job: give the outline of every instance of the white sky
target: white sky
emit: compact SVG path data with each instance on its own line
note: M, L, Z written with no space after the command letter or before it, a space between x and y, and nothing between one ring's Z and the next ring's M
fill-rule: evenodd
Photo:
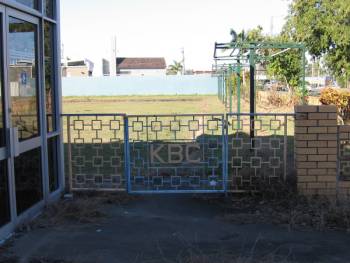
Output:
M165 57L169 65L174 60L181 61L181 48L185 47L186 61L186 69L210 70L213 62L213 50L214 42L225 42L230 41L230 28L234 28L237 32L253 28L259 25L263 26L265 33L270 33L272 16L274 23L274 35L280 31L288 11L288 0L97 0L61 0L61 26L62 42L64 46L64 56L72 58L88 58L94 62L96 75L101 74L101 61L102 57L110 59L111 55L111 40L113 35L117 35L117 48L118 56L126 56Z

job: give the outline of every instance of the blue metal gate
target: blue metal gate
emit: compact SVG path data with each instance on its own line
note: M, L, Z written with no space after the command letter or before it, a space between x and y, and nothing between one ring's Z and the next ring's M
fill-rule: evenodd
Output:
M137 115L125 117L125 138L128 138L127 143L127 151L126 158L129 165L127 169L128 192L133 193L217 193L226 191L226 162L225 137L225 118L223 114L195 114L187 115L183 115Z
M64 127L64 141L66 154L67 188L71 191L93 190L110 191L127 191L131 193L209 193L255 191L267 185L282 182L294 174L294 115L283 113L253 114L194 114L172 115L136 115L130 116L122 114L72 114L62 115Z

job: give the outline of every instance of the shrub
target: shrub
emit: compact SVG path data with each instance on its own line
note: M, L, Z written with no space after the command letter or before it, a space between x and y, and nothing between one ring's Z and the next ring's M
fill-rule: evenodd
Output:
M277 106L275 107L289 106L293 106L297 105L302 104L302 100L301 97L295 94L287 93L286 94L277 92L278 91L269 91L268 94L267 99L268 105ZM305 97L306 100L309 98Z
M337 106L338 112L343 119L349 119L350 113L350 92L346 91L343 91L330 88L326 88L321 92L320 101L323 105L333 105Z
M277 92L273 91L268 95L267 100L269 105L273 105L274 106L279 107L283 106L284 102L283 99Z

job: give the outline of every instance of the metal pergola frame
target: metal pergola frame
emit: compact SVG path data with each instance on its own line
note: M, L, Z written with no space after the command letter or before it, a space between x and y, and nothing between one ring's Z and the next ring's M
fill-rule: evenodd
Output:
M227 96L226 87L223 85L224 94L221 94L220 88L223 80L225 86L226 81L225 81L227 73L236 73L238 78L237 85L237 113L241 113L241 98L240 75L243 67L249 67L250 75L250 104L251 124L252 128L250 134L253 139L254 135L254 114L256 113L255 96L256 89L255 78L256 64L269 61L274 57L284 53L292 49L300 50L302 58L301 63L302 73L300 77L302 85L302 89L305 90L305 78L306 48L304 44L300 43L294 43L292 42L284 43L265 41L253 41L237 40L236 33L232 31L233 41L226 43L215 43L214 52L214 59L215 63L213 66L213 71L217 73L219 77L219 92L218 96L225 100L225 105L227 108L227 98L221 96ZM266 50L269 49L274 49L279 51L271 55L263 55L258 51ZM230 113L232 113L232 88L229 89L230 95ZM220 54L220 51L224 51L226 54Z

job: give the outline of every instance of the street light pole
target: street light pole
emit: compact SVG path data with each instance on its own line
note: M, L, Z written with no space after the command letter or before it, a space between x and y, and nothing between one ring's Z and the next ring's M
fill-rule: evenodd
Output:
M182 73L184 76L186 71L185 62L185 50L183 46L182 51L182 57L183 57L182 62L183 66Z

